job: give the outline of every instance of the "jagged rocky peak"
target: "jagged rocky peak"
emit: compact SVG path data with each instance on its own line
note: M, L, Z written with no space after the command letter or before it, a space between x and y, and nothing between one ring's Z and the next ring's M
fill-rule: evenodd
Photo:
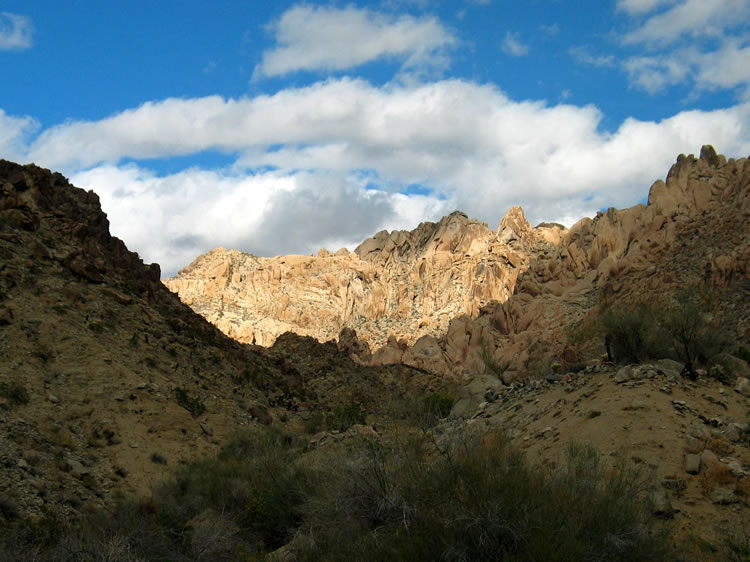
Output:
M425 334L436 334L447 328L450 318L462 313L477 314L481 307L494 300L503 301L512 293L517 276L528 264L530 256L542 239L536 236L519 208L513 208L506 215L497 231L457 210L437 222L424 222L413 230L381 231L358 246L354 252L340 250L334 254L322 249L316 256L279 256L272 258L259 258L235 251L211 251L164 283L185 302L231 336L243 342L271 345L279 334L289 330L324 341L338 337L343 327L352 329L371 346L383 345L390 334L412 341Z
M355 253L361 258L369 261L386 260L392 255L402 259L413 259L422 255L442 251L462 251L463 246L470 246L472 240L478 237L488 237L492 232L485 223L471 219L464 213L460 211L455 211L436 222L423 222L415 229L410 231L398 230L391 232L381 231L371 238L367 239L355 249Z
M708 145L702 148L700 157L680 155L664 180L653 183L648 204L619 210L612 208L581 220L569 230L553 225L541 225L533 231L551 230L562 234L558 243L532 255L528 268L521 270L511 298L484 306L477 317L455 318L444 335L409 346L392 344L373 353L373 363L401 362L430 369L448 376L473 376L488 369L481 357L490 355L498 365L510 361L506 379L522 378L554 363L576 363L579 357L568 348L568 328L585 321L595 326L598 307L611 303L634 302L669 296L680 288L701 285L715 290L724 307L723 326L735 333L736 341L750 341L750 311L746 286L750 278L750 167L746 158L726 159ZM509 228L514 215L521 210L512 212L497 233L506 232L509 240L521 229Z

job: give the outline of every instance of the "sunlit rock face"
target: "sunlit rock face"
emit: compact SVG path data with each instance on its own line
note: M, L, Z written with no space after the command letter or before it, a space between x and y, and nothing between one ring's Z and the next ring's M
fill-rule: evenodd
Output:
M186 303L230 336L242 342L271 345L280 334L291 331L325 341L337 338L343 328L354 329L360 339L374 349L385 345L389 336L411 343L426 335L437 336L447 331L451 319L461 314L477 315L484 305L504 301L512 294L518 277L528 266L532 253L560 239L564 227L553 225L532 229L520 208L514 207L505 215L496 231L460 212L455 212L436 223L425 222L412 231L381 231L351 252L342 249L334 253L322 250L315 256L283 256L263 258L219 247L201 256L175 276L163 282Z

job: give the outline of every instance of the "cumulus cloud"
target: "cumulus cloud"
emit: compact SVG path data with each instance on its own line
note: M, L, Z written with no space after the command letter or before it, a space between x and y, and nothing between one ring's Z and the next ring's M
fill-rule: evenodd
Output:
M263 53L262 61L254 70L254 78L282 75L298 71L335 71L348 69L382 58L392 58L401 61L405 70L428 66L445 64L445 50L456 43L455 36L434 17L393 16L352 6L340 8L306 5L297 5L284 12L278 21L269 26L277 42L276 47Z
M323 247L335 250L341 247L352 248L382 228L412 228L421 221L438 218L449 211L444 201L425 196L412 197L368 188L355 175L328 172L280 174L276 172L248 174L189 169L179 173L161 177L144 168L131 164L122 166L103 165L71 176L71 183L97 192L110 221L112 233L122 239L147 262L159 262L165 276L173 275L200 254L215 247L238 248L257 255L304 254L313 253Z
M71 173L75 184L98 191L115 233L150 261L160 261L166 273L173 273L200 253L221 245L261 254L304 253L355 245L379 229L414 228L421 220L433 220L458 208L494 226L511 205L522 204L533 223L544 220L568 223L608 206L627 207L644 198L651 183L664 175L677 154L695 152L706 142L730 156L750 154L750 102L724 110L684 112L659 122L627 119L614 131L602 130L602 115L596 107L511 100L498 87L459 80L445 80L428 84L376 87L362 80L340 79L252 98L228 99L213 97L148 103L100 121L65 123L42 132L25 153L42 165ZM218 149L234 157L234 164L224 170L189 169L164 177L148 171L146 158L187 154ZM139 159L139 165L124 163L127 158ZM24 119L13 125L20 131Z
M501 46L504 53L511 56L524 56L528 54L529 50L528 46L521 42L518 34L508 31L502 41Z
M639 51L621 60L622 69L628 74L631 84L652 94L661 92L671 86L688 83L692 87L686 98L696 97L703 91L738 88L744 98L750 97L750 73L747 62L750 51L750 36L745 23L750 17L750 0L621 0L617 8L634 17L634 27L620 37L622 45ZM668 6L663 11L653 11L663 6Z
M647 43L661 45L670 44L684 36L698 37L703 36L720 37L725 29L738 26L745 22L750 14L750 0L682 0L667 10L649 17L644 23L623 37L623 41L627 44Z
M0 50L21 50L30 48L32 45L32 26L31 21L28 17L7 12L0 12Z
M0 158L4 158L10 160L23 160L26 156L26 146L32 134L36 132L39 128L39 123L34 119L28 116L22 117L14 117L8 115L0 108Z

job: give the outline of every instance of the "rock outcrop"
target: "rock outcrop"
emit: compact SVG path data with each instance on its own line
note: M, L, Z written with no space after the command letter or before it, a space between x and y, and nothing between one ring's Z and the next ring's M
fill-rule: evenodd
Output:
M533 254L525 271L518 277L512 297L481 308L479 316L452 319L449 330L432 342L430 364L440 373L464 378L507 367L511 373L549 372L551 365L576 363L579 358L569 345L569 329L593 318L601 308L615 302L656 301L685 286L703 285L717 290L716 312L735 342L750 342L750 236L750 164L746 158L728 160L705 145L699 157L680 155L664 180L655 181L650 190L647 204L621 210L611 209L581 220L562 235L560 242ZM397 361L422 367L415 355L416 346L398 346L392 341L372 355L375 363Z
M512 294L518 277L526 268L533 253L551 245L547 240L556 238L563 229L558 225L547 225L533 230L519 207L509 210L495 231L457 211L436 223L423 223L413 231L382 231L358 246L352 254L343 248L334 254L322 249L317 256L284 256L265 258L219 248L199 257L175 277L164 280L165 285L180 296L182 300L228 335L240 341L270 346L281 333L292 331L324 341L335 339L343 329L354 329L362 341L373 347L383 346L391 335L413 343L423 336L436 336L446 331L452 318L462 314L477 315L482 307L494 301L502 302Z

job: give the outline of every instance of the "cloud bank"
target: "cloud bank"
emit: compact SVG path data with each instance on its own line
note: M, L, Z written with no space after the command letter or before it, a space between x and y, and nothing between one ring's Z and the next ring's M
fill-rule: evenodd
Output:
M314 252L321 247L353 246L379 229L412 228L422 220L433 220L458 208L495 226L510 205L522 204L533 223L546 220L570 223L603 207L632 205L645 197L650 183L663 176L678 153L697 152L705 142L730 155L750 154L750 102L722 110L684 112L658 122L627 119L614 132L601 129L602 115L595 107L513 100L495 86L459 80L444 80L428 84L377 87L365 81L345 78L280 91L274 95L229 99L216 96L150 102L99 121L68 122L45 130L30 143L23 132L29 121L0 115L0 138L15 138L12 150L47 167L68 171L77 185L98 190L114 231L149 261L158 261L171 274L208 249L221 245L265 255ZM148 169L148 158L166 158L205 151L220 151L231 156L233 164L222 170L187 169L174 175L159 176Z

